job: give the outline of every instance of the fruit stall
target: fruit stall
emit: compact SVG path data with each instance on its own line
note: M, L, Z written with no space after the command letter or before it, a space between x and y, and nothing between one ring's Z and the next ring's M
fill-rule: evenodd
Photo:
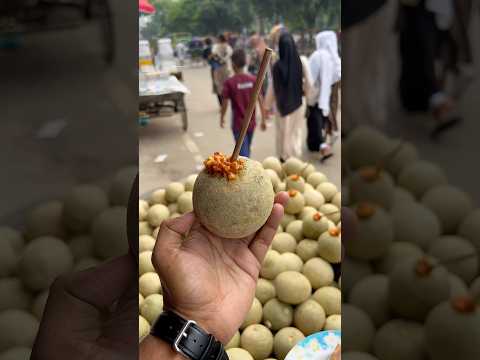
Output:
M250 186L263 188L249 191L255 195L250 201L256 201L254 217L241 221L256 229L265 222L263 204L270 204L266 211L268 217L275 192L287 191L289 197L283 218L263 263L251 308L238 331L226 346L229 359L261 360L272 358L283 360L294 345L306 337L323 330L341 330L341 316L340 266L341 258L341 219L340 212L341 194L335 185L328 181L327 177L312 165L295 158L288 159L283 165L276 157L268 157L261 163L251 160L251 169L243 175L247 178L257 178L261 175L267 179L266 183L258 185L251 181L244 181ZM241 229L230 226L217 227L214 220L225 207L221 203L225 196L214 196L223 192L217 187L228 186L225 179L217 178L215 191L209 191L208 176L203 170L200 174L192 174L182 181L173 182L162 188L150 193L139 201L139 334L140 340L146 335L158 315L163 309L163 299L160 279L153 267L151 257L161 223L167 219L174 218L193 210L196 203L195 211L210 230L218 233L224 231L221 236L234 238L242 235L241 231L252 232L251 228ZM239 224L239 215L230 214L224 218ZM262 224L254 224L257 218L263 219ZM235 203L241 203L241 199L230 199ZM264 194L265 199L261 199L260 193ZM207 208L213 202L217 205Z
M2 45L6 47L17 47L20 36L43 33L51 31L60 31L74 29L87 26L92 23L99 28L101 36L100 42L103 47L103 56L106 63L112 64L115 57L115 37L112 10L108 0L77 1L69 0L33 1L23 0L8 0L0 2L0 37L2 40Z
M345 247L346 255L343 261L342 291L343 295L342 316L344 323L342 330L342 349L345 359L425 359L432 360L465 359L471 360L479 358L480 354L477 344L480 339L480 313L478 306L480 298L479 256L480 244L480 212L469 195L457 187L449 183L444 171L437 165L421 158L415 146L408 141L390 138L371 128L363 127L355 130L342 145L343 163L348 175L342 179L344 188L343 205L349 207L356 221L355 231Z
M342 351L346 360L377 359L475 360L479 358L478 348L480 321L480 273L478 259L480 244L480 212L466 193L451 184L440 167L421 158L413 144L389 138L369 128L360 128L351 133L343 146L345 165L349 170L343 182L343 193L311 164L292 158L282 164L272 156L256 165L269 180L272 192L287 191L289 198L283 218L263 263L251 308L235 335L226 346L230 360L284 359L289 350L305 337L321 330L342 330ZM127 202L137 169L132 166L121 170L105 183L76 185L60 200L44 201L26 212L22 226L0 226L0 354L9 358L28 359L42 315L51 282L62 274L91 267L127 251L127 238L117 225L125 223ZM150 260L161 222L194 210L194 190L200 175L193 174L182 180L171 183L139 199L139 341L147 334L151 325L163 308L162 286ZM355 236L348 241L345 258L341 257L342 222L340 210L342 200L356 222Z
M34 343L52 283L60 276L95 267L109 259L123 255L128 251L127 233L122 225L126 223L128 201L137 171L137 166L128 166L121 169L110 177L94 183L76 185L59 198L43 201L16 215L14 221L0 223L0 359L12 359L25 360L30 359L31 349Z
M158 53L155 57L154 61L148 40L139 40L139 117L138 121L141 126L147 126L152 117L168 117L177 113L181 115L182 128L185 132L188 128L188 124L187 109L184 96L190 92L180 80L183 75L179 72L174 59L170 39L158 39Z

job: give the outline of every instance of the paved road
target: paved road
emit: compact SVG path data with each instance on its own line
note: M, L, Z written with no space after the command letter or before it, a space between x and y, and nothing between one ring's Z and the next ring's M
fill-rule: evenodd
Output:
M206 157L216 151L229 153L233 150L234 142L230 129L219 129L219 110L216 98L211 92L210 76L207 67L199 68L184 68L184 74L185 83L192 93L187 96L188 115L190 124L187 132L183 132L181 128L180 117L177 115L170 117L154 119L149 125L139 129L139 136L140 194L165 185L169 182L177 180L197 171ZM257 130L254 136L252 151L252 158L261 160L268 156L275 155L275 130L271 122L265 132ZM340 186L340 142L336 142L335 147L335 156L322 165L305 151L304 159L312 162L336 184ZM162 154L167 155L166 159L162 162L156 164L155 159Z
M10 51L0 50L0 105L2 110L0 138L2 149L0 153L1 187L0 222L15 217L17 213L41 201L61 198L76 183L95 182L109 177L122 166L137 163L137 113L138 91L137 72L138 56L132 49L136 49L139 40L128 36L133 25L137 27L135 18L130 15L136 11L135 3L128 7L116 1L113 5L116 21L117 56L113 66L107 67L103 60L98 27L96 23L73 29L33 34L21 37L20 48Z

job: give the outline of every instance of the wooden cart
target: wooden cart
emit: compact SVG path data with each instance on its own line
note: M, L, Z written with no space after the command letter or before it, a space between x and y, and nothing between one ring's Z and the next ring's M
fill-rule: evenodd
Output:
M145 113L151 116L165 116L165 114L179 113L181 115L182 127L185 132L188 128L188 122L187 111L185 101L185 94L181 92L172 92L158 95L144 95L139 97L139 111Z
M110 7L109 0L39 0L35 1L17 0L2 0L0 3L0 36L10 36L15 35L59 30L78 27L94 21L98 22L102 30L102 34L104 47L104 56L105 60L109 65L113 62L115 54L114 26L112 12ZM62 16L62 11L68 9L75 9L78 16Z

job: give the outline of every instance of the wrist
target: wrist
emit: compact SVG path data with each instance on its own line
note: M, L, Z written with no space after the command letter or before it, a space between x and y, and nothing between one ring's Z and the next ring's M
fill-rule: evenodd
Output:
M161 339L155 337L151 335L146 336L140 344L139 349L139 360L155 360L159 359L172 360L185 360L184 356L174 350L171 346Z
M209 334L213 335L217 340L224 344L224 345L228 343L235 333L237 329L229 329L227 325L228 322L222 320L218 314L214 313L205 314L201 314L198 312L186 312L173 309L172 311L186 320L190 320L195 321L197 325L203 330Z

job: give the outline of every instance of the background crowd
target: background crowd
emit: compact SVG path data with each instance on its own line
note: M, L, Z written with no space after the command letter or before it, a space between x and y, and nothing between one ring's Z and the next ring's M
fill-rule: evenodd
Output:
M271 117L275 128L276 154L282 161L292 156L301 157L304 148L318 154L319 160L324 161L332 156L331 146L338 137L337 115L339 99L339 88L341 77L341 62L338 47L338 34L333 31L322 31L315 35L315 49L308 57L300 54L295 39L284 25L277 23L266 37L256 32L247 37L233 35L228 33L219 35L213 39L209 37L188 44L187 48L200 47L203 58L210 66L213 92L217 97L221 111L220 125L224 126L227 107L231 103L232 113L231 126L233 134L236 139L242 126L246 109L265 48L270 47L275 51L263 87L259 106L262 130L267 129L265 121ZM254 117L248 130L246 140L241 152L241 156L250 156L250 147L256 126L256 122ZM307 134L301 134L305 121L307 125ZM177 44L177 57L179 53Z
M347 132L356 125L367 124L394 133L409 125L413 126L413 132L424 138L426 133L436 137L459 123L465 115L461 108L462 98L474 80L475 70L475 43L472 37L475 33L475 23L478 16L478 3L471 0L389 0L367 0L360 3L353 0L344 0L342 4L342 17L343 65L345 73L344 90L342 94L345 106L343 110L344 120L342 130ZM412 121L405 120L418 115L420 119Z

